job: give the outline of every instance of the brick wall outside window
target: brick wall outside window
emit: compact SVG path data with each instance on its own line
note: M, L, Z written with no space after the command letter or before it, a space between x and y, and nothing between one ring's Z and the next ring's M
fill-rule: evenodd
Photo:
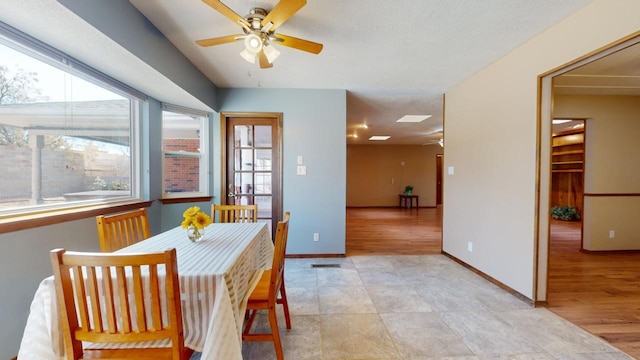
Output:
M200 177L199 158L166 156L164 162L164 170L165 174L164 178L165 192L169 193L182 192L195 192L200 191L200 186L199 181ZM164 147L165 151L178 151L182 150L188 152L199 152L198 148L200 143L199 139L164 139Z

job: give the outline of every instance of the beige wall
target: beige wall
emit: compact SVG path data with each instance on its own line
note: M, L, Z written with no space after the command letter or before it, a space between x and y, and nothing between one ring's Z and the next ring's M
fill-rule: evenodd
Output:
M398 206L398 194L403 193L406 185L414 185L414 195L419 195L420 206L436 206L436 154L443 154L443 148L436 144L427 146L375 145L347 145L347 206L353 207Z
M640 212L640 197L602 196L608 194L640 194L640 96L579 96L559 95L554 97L554 117L574 117L587 118L585 168L585 194L594 194L599 196L585 196L583 236L583 247L588 250L619 250L640 249L640 222L637 217ZM615 238L609 238L609 230L615 230Z
M444 175L443 250L530 298L536 300L536 242L537 176L538 76L572 61L640 30L640 0L595 0L589 5L547 30L446 93L445 128L445 142L447 149L444 167L454 166L454 175ZM473 242L473 253L467 250L468 242ZM550 177L548 171L541 176Z
M587 250L593 251L612 250L640 250L640 224L639 220L640 208L640 199L637 197L585 197L584 223L583 240L583 247ZM614 230L614 238L610 240L609 235L610 230Z

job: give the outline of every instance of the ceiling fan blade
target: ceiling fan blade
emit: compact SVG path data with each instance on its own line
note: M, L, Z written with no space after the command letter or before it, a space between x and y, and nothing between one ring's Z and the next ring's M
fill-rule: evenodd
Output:
M281 34L274 34L273 43L290 47L315 54L319 54L323 48L322 44Z
M269 30L272 31L279 27L291 17L299 10L306 5L306 0L281 0L267 15L262 22L263 27L269 23L273 23Z
M250 28L250 25L246 19L235 12L227 6L218 0L201 0L205 3L228 18L235 23L239 23Z
M199 45L205 47L223 44L232 42L237 41L239 37L243 37L244 35L239 34L237 35L231 35L220 37L206 39L198 40L195 42Z
M264 51L260 51L259 56L259 61L260 67L261 69L272 68L273 66L268 60L266 55L265 55Z

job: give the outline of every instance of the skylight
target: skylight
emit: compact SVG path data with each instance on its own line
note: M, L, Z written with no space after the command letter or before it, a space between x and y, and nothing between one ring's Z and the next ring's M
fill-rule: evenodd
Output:
M433 115L406 115L401 118L395 121L398 122L421 122L431 117Z
M382 141L387 140L391 137L389 136L371 136L369 139L369 140L374 141Z

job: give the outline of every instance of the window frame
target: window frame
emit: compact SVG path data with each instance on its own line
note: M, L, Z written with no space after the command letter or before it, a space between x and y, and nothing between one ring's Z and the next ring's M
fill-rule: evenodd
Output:
M162 148L162 195L161 200L165 200L195 198L199 199L210 197L209 170L210 143L209 138L210 114L204 111L194 109L166 103L161 103L162 115L162 140L161 144ZM199 138L200 144L200 152L170 151L165 150L165 134L164 113L168 112L196 117L200 120ZM165 168L167 155L174 157L195 158L199 158L199 191L179 192L167 192L165 178Z
M57 223L56 219L76 219L99 210L104 213L105 209L112 208L116 209L131 206L148 205L142 198L142 148L142 134L141 130L143 113L143 103L147 102L147 95L85 64L61 51L46 44L0 21L0 45L8 47L27 56L121 96L129 101L129 131L130 195L88 200L67 201L55 204L30 206L20 208L10 209L0 212L0 233L32 227L34 221L41 224L46 223ZM52 218L45 221L47 217Z

